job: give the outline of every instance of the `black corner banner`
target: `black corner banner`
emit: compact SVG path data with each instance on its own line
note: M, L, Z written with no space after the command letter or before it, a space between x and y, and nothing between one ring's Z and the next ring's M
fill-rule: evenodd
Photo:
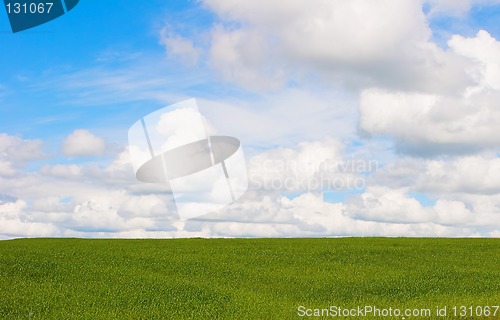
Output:
M72 9L78 4L79 0L31 0L27 1L13 0L4 0L5 7L10 22L11 28L14 33L35 27L50 21L59 17Z

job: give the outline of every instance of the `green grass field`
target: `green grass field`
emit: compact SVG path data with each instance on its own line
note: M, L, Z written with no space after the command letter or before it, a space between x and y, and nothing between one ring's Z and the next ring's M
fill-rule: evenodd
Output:
M455 306L500 306L500 239L402 239L380 238L342 238L338 239L192 239L166 240L94 240L72 239L25 239L0 242L0 319L178 319L299 319L299 305L314 312L314 308L373 306L378 308L431 309L433 319L452 319L451 308ZM434 313L437 306L447 306L447 317L436 317ZM497 314L488 318L500 319L500 309ZM468 315L460 319L481 318ZM375 318L367 314L365 319ZM403 317L383 317L398 319Z

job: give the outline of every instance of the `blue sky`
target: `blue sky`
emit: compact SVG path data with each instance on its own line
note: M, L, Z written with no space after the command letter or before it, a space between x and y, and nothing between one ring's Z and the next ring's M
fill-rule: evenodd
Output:
M137 81L145 81L149 78L163 77L164 82L153 89L166 89L180 72L164 58L165 50L158 44L158 31L165 20L174 23L178 20L184 21L185 13L190 7L189 3L176 2L165 8L162 1L149 1L138 7L118 1L99 4L82 1L77 10L49 23L18 34L9 34L9 28L6 16L1 21L4 32L2 36L2 67L1 81L6 92L2 109L3 115L1 125L5 132L12 134L21 134L28 138L57 136L71 131L76 127L102 127L102 123L118 117L132 121L142 112L155 109L160 102L153 100L131 101L103 92L99 92L99 88L87 88L102 75L137 73ZM64 88L65 82L75 75L83 74L79 84L82 88L74 88L68 94ZM82 96L90 99L91 103L80 100ZM154 70L155 74L146 74ZM101 100L107 96L106 102Z
M81 1L75 9L57 19L33 29L12 34L6 13L0 13L0 135L0 206L0 238L47 235L52 236L160 237L183 236L298 236L359 235L500 236L500 186L494 178L500 176L498 159L497 99L500 95L500 26L500 6L498 1L388 0L385 8L373 8L370 1L295 1L291 4L243 1L237 7L224 0L188 1ZM320 174L279 168L272 172L262 171L259 161L308 163L378 161L377 171L336 173L347 185L320 195L301 189L252 188L243 200L227 210L240 213L237 218L225 211L213 219L226 222L181 222L170 210L171 196L135 181L128 157L127 130L139 118L161 107L193 97L198 99L200 110L220 131L239 137L244 145L251 177L261 182ZM359 178L364 182L362 188L353 188L349 183Z

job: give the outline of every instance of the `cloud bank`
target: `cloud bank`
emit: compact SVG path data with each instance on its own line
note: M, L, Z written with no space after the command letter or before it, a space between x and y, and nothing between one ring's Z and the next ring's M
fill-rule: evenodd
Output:
M109 137L101 137L80 127L59 142L60 154L49 156L44 147L49 141L24 139L20 136L0 134L0 238L47 236L122 237L191 237L422 236L453 237L500 237L500 162L499 157L500 45L493 30L477 29L471 34L451 34L445 43L435 42L435 19L452 16L466 24L472 7L497 5L498 1L392 0L317 1L295 0L285 2L204 0L200 5L214 17L203 33L181 34L169 25L159 29L158 36L164 59L191 72L212 73L224 93L219 95L201 94L200 110L220 133L238 137L246 149L250 189L241 200L221 211L188 221L179 221L169 190L165 186L139 183L134 176L125 142L118 148L109 148ZM108 78L86 88L99 88L104 101L125 97L166 96L158 92L170 83L134 77L133 80ZM64 79L91 79L92 70L85 70ZM64 89L76 90L78 81L72 81L73 86ZM144 90L154 85L156 92Z

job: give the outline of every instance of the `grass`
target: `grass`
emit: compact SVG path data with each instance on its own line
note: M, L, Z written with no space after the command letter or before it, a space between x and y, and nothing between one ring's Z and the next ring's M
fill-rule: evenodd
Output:
M73 239L20 239L0 242L0 319L286 319L298 318L298 306L304 306L311 309L338 306L348 308L368 305L380 308L430 308L434 314L436 306L447 306L448 316L438 319L449 319L451 306L491 306L500 304L500 239L404 239L382 238L341 238L337 239L191 239L165 240L95 240ZM500 309L495 317L500 319Z

